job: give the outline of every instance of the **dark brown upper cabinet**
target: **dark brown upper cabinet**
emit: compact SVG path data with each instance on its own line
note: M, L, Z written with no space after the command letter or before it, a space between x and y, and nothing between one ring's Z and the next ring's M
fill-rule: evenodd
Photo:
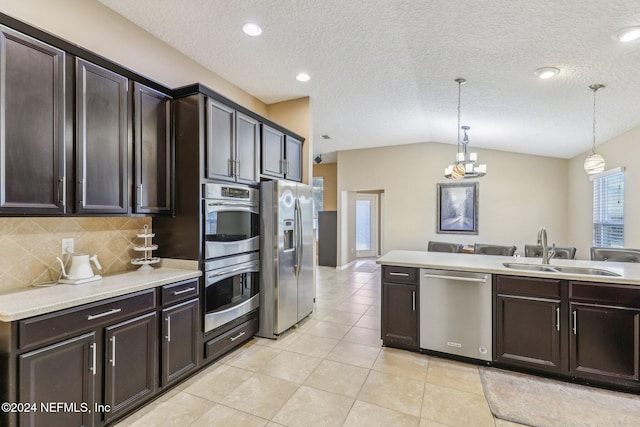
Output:
M240 112L236 112L235 117L236 141L235 149L236 167L236 181L240 183L253 184L259 182L260 134L258 121Z
M237 111L233 108L209 98L207 102L206 168L206 179L230 181L248 184L255 184L259 182L257 161L259 150L259 122Z
M6 214L45 213L61 214L65 211L65 53L61 50L0 25L0 168L2 175L0 182L0 213Z
M133 86L134 126L135 176L134 206L133 211L137 213L170 213L172 209L172 160L173 154L171 120L171 97L136 82Z
M130 122L127 78L99 66L78 58L76 64L76 157L76 189L77 213L101 213L112 214L127 213L129 208L129 173L130 151L129 136Z
M277 178L285 178L284 151L285 147L284 144L285 134L264 124L262 126L262 148L261 152L262 156L262 174Z
M294 138L292 136L286 135L285 140L285 152L286 172L285 177L290 180L301 182L303 177L302 174L302 141Z
M263 124L262 127L262 174L274 178L283 178L295 181L302 182L302 141Z

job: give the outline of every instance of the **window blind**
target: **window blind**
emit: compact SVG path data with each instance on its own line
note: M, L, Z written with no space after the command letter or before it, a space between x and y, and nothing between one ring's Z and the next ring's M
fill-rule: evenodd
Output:
M624 172L617 172L613 173L604 173L602 176L593 178L593 246L600 247L624 247Z

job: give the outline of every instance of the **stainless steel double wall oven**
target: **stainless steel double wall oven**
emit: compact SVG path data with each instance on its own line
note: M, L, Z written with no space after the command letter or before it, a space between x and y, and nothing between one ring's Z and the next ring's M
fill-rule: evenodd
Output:
M251 187L233 184L205 183L203 190L203 228L205 291L205 310L204 329L206 333L257 309L259 305L259 272L260 268L259 245L260 222L259 207L259 190Z

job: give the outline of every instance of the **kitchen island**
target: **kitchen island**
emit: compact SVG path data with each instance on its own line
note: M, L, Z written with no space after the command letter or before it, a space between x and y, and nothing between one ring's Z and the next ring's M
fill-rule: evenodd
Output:
M463 358L473 362L633 392L640 392L640 265L631 263L599 262L580 260L552 260L544 266L539 258L531 258L394 250L379 258L377 263L382 265L381 333L384 345L455 358Z
M594 281L598 282L603 280L603 276L595 275L528 270L523 270L505 267L504 264L541 264L541 258L535 258L485 255L448 253L402 250L393 250L377 259L377 264L419 268L429 268L458 271L463 271L546 278L556 278L568 280ZM605 281L609 283L640 285L640 263L625 263L581 260L557 259L551 258L550 267L558 266L603 269L619 275L617 276L606 276Z

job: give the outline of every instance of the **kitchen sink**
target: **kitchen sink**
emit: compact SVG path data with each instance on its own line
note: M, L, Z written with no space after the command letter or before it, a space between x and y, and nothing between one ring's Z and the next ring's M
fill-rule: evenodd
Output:
M536 264L514 263L503 263L503 266L509 268L523 270L545 272L560 273L584 275L608 276L615 277L620 276L620 274L604 269L585 267L563 266L557 266Z

